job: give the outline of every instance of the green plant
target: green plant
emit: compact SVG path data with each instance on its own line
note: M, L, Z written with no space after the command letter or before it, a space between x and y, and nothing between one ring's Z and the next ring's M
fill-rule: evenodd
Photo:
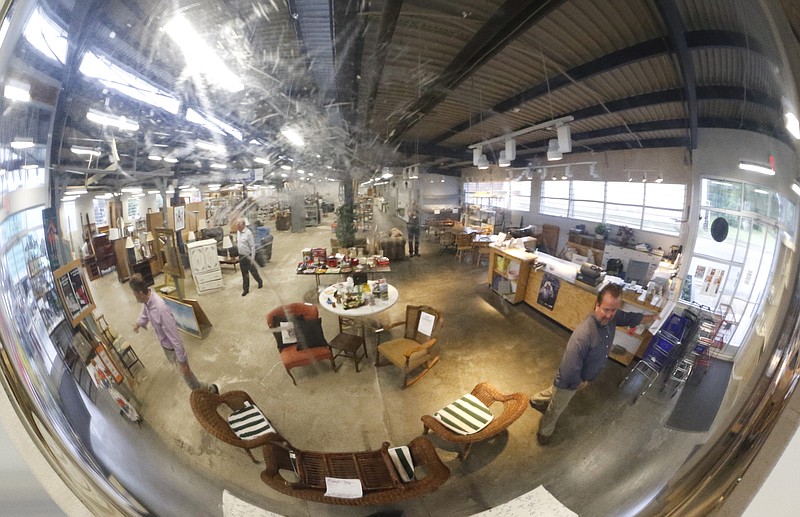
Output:
M608 231L608 226L604 223L601 222L596 225L595 230L595 234L597 235L601 235L605 237Z
M336 209L337 219L336 236L340 246L348 248L354 246L355 242L356 228L354 219L354 210L352 205L344 204Z

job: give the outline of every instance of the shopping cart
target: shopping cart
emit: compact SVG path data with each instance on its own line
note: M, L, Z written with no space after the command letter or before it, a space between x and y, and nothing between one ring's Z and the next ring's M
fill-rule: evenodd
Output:
M672 313L650 341L642 358L630 371L620 384L620 388L638 372L645 378L640 390L633 399L634 403L649 390L662 371L669 371L676 363L676 358L683 356L683 343L691 322L691 318L678 315Z

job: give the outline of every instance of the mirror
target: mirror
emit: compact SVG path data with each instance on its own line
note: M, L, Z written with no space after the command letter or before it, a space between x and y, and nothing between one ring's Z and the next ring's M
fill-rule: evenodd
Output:
M552 381L570 332L530 313L530 306L501 303L487 293L486 270L452 263L430 236L420 259L399 261L388 280L396 284L402 300L383 316L401 319L406 303L443 302L442 361L420 383L402 392L387 369L315 371L290 385L263 319L268 310L288 302L319 302L314 286L294 271L305 247L328 247L335 207L351 206L351 225L380 250L406 253L376 222L385 217L402 231L412 208L430 230L476 218L482 231L504 233L512 220L547 228L553 255L565 247L573 224L612 226L609 236L633 234L630 245L675 250L668 297L709 307L727 333L719 355L725 366L710 426L694 434L663 426L679 401L653 391L634 405L617 386L627 368L609 361L599 384L576 396L573 434L546 450L535 445L536 418L527 414L498 441L473 448L469 462L460 463L445 443L435 442L452 475L440 490L402 506L422 505L431 514L471 514L544 486L567 507L582 515L707 509L728 492L729 478L701 485L715 459L747 442L746 421L758 418L756 401L794 383L767 382L795 346L787 342L797 315L787 302L796 291L798 71L800 20L789 2L715 1L380 2L205 0L201 2L20 0L4 2L0 65L2 82L1 251L3 374L32 438L64 468L64 481L93 512L124 509L128 514L202 513L240 500L289 516L315 508L269 489L244 454L206 434L195 422L182 381L163 358L152 332L135 335L128 330L141 309L114 268L120 241L174 220L174 206L186 206L181 248L190 230L218 237L226 259L221 292L197 297L215 327L203 341L185 337L195 373L228 389L246 389L297 447L354 451L407 443L421 432L418 419L488 379L510 392L534 393ZM147 376L132 392L144 405L142 428L119 419L118 407L99 396L80 366L94 335L80 337L61 313L51 270L89 256L83 263L98 309L145 363ZM265 288L242 299L236 260L227 259L231 221L242 215L275 233L276 259L264 266ZM47 245L41 213L51 207L60 232ZM335 318L322 310L326 335L335 333ZM623 243L590 238L589 249ZM464 506L453 506L453 494L466 494ZM358 414L330 415L355 406Z

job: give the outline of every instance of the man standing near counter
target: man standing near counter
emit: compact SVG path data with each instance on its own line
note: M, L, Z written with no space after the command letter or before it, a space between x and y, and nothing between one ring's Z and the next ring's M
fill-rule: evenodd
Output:
M255 241L251 230L247 227L243 218L236 220L237 238L237 246L239 254L239 262L243 280L243 289L242 296L248 295L249 289L249 276L251 273L257 282L259 290L263 287L263 283L256 266L254 263L255 255Z
M558 419L577 391L585 388L598 377L606 363L606 358L614 338L617 325L633 327L642 323L651 324L657 316L619 310L622 303L622 290L618 285L608 284L599 291L593 312L576 327L568 343L560 365L552 385L530 398L530 406L543 413L537 434L538 444L545 445L550 443Z

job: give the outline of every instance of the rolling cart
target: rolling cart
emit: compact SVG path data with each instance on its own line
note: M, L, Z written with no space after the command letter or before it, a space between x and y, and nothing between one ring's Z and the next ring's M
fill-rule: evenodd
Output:
M692 321L692 316L685 317L675 314L671 314L659 330L650 341L642 358L630 371L620 384L621 388L637 372L645 378L641 389L633 399L634 403L649 390L662 371L669 371L676 363L676 359L682 355L684 340L691 329Z

